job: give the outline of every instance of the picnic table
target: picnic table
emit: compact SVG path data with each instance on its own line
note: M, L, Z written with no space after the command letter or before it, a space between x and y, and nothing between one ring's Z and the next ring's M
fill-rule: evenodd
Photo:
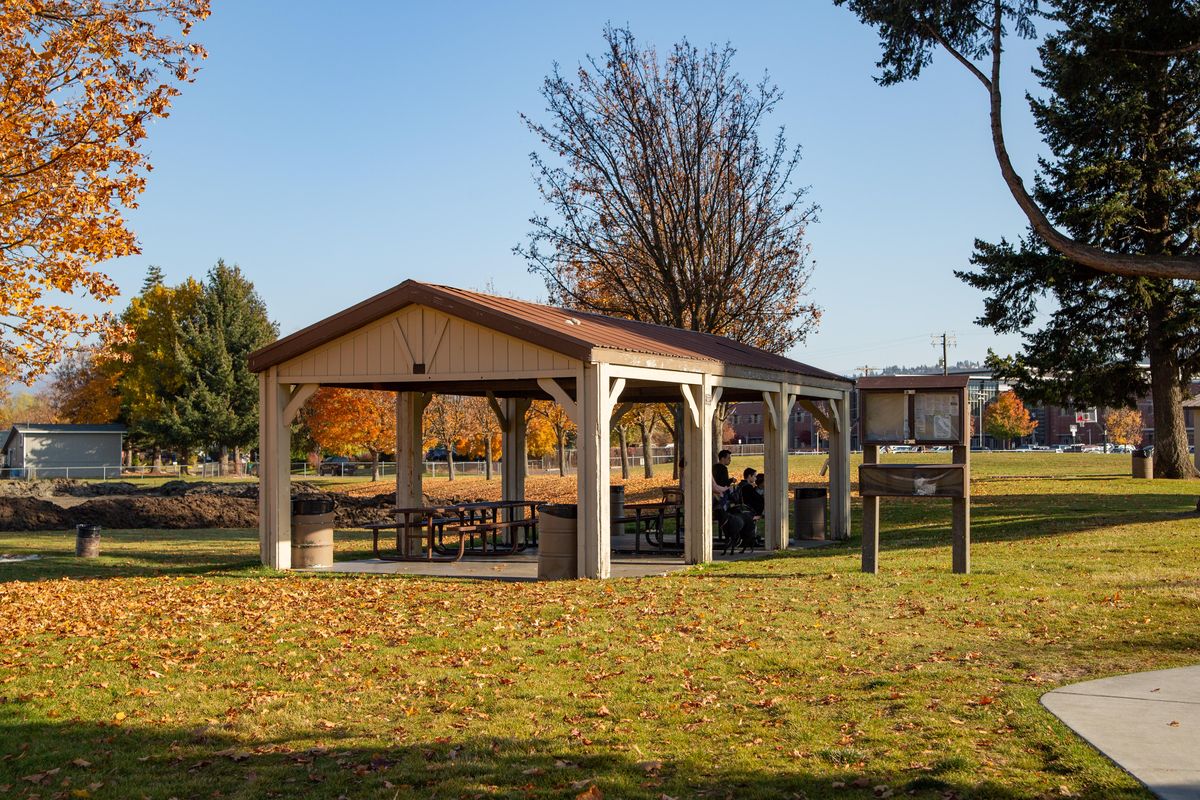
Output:
M536 542L536 509L539 501L514 501L458 503L417 507L397 508L393 520L371 523L363 526L373 532L373 552L377 559L391 561L458 561L466 555L511 555ZM380 531L396 531L396 555L387 555L380 551ZM457 537L457 544L446 541ZM474 544L477 536L480 544Z

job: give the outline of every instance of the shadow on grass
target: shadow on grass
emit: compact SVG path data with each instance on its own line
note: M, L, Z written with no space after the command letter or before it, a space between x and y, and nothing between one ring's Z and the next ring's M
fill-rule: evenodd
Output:
M269 739L243 739L211 724L192 729L137 725L23 720L13 702L0 709L0 773L18 794L106 797L384 797L394 800L434 797L576 798L593 796L634 798L691 797L756 799L775 798L867 798L880 796L874 787L887 786L897 795L921 798L969 797L1008 800L1030 797L1028 793L978 778L967 759L941 759L927 769L890 773L838 766L836 753L798 758L790 768L756 769L746 763L756 761L752 745L732 742L725 765L697 759L656 761L631 752L605 751L601 745L584 746L571 739L521 739L464 735L429 740L419 736L419 723L392 728L386 735L395 745L364 744L364 737L350 730L318 728ZM1108 785L1080 790L1074 797L1131 800L1150 796L1135 785L1120 789ZM594 785L599 793L585 794Z
M36 559L0 563L0 581L29 581L68 578L84 579L171 576L192 576L221 573L239 573L260 568L255 551L257 532L245 529L202 529L198 530L104 530L101 535L100 558L79 558L74 555L75 539L73 532L38 532L0 533L0 553L15 555L38 555Z

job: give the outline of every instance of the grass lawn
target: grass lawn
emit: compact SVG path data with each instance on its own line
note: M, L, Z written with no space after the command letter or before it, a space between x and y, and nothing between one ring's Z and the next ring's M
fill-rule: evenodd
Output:
M0 553L42 553L41 560L0 565L0 797L187 798L314 797L855 798L915 796L923 798L1150 797L1135 781L1086 746L1038 705L1040 694L1062 684L1124 672L1186 665L1200 661L1200 519L1193 514L1200 483L1126 479L1127 456L982 454L975 457L973 575L951 575L948 502L884 501L881 575L859 574L857 543L695 569L660 579L535 584L273 573L258 566L253 531L105 531L102 559L77 562L67 533L0 533ZM366 533L338 533L339 558L366 553ZM794 475L820 467L793 463Z

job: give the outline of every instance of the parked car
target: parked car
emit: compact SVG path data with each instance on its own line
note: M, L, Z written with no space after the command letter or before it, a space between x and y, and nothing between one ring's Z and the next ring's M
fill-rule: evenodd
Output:
M333 456L325 459L321 462L318 468L318 474L322 476L346 476L353 475L359 465L350 458L342 456Z

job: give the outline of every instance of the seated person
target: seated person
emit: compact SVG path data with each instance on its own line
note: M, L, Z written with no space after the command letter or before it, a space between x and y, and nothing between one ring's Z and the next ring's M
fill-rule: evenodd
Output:
M756 527L753 512L743 504L735 487L725 487L718 485L715 478L712 483L713 503L713 517L724 537L725 543L725 551L732 552L733 548L740 545L743 553L748 546L752 549L757 544Z
M756 518L764 517L765 502L764 489L764 481L765 477L763 473L755 473L753 469L747 468L744 479L739 485L742 503L750 509Z
M736 479L730 476L728 468L731 461L731 451L724 449L718 453L718 462L713 466L712 473L714 482L721 487L730 487L736 483Z

